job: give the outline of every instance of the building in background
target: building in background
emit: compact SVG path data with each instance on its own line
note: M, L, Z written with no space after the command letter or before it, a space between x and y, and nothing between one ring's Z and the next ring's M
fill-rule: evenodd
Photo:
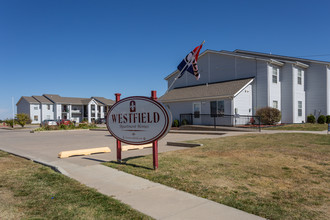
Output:
M208 120L212 120L212 117L200 117L206 115L222 114L235 116L244 115L255 115L257 110L263 107L273 107L279 109L282 114L282 123L301 123L306 121L307 115L312 114L317 117L322 114L325 115L330 115L330 62L305 59L239 50L231 51L220 51L206 50L199 56L198 65L200 76L198 81L190 74L186 73L174 83L174 87L158 99L169 108L172 113L174 119L180 120L181 116L185 114L193 115L193 124L208 124ZM165 78L170 86L178 74L177 70ZM232 125L234 120L226 122Z
M33 124L38 124L45 120L54 120L67 119L78 123L85 119L89 122L96 121L99 119L104 119L110 107L114 104L113 100L101 97L81 98L66 97L62 97L58 95L50 94L45 94L41 96L22 96L16 105L17 107L17 113L25 113L29 115L31 119Z

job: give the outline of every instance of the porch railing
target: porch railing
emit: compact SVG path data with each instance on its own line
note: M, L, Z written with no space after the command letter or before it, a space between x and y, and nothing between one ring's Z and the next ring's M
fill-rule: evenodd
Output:
M258 129L260 132L261 130L260 116L244 115L236 115L214 114L194 114L190 113L188 114L180 114L180 125L198 125L213 126L216 130L217 126L220 126L234 127L241 128Z

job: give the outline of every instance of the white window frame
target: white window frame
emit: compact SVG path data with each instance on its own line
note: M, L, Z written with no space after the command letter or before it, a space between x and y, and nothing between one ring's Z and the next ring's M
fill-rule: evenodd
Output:
M277 84L278 82L278 77L279 73L278 75L279 69L277 67L273 67L272 70L272 83L273 83Z
M303 111L302 105L302 101L298 101L298 117L302 117L302 109Z
M279 109L278 108L278 101L277 100L273 100L273 108Z
M34 110L38 110L38 106L34 106Z
M302 71L303 70L299 69L297 71L297 83L298 85L302 85Z
M50 104L47 104L47 110L50 110Z

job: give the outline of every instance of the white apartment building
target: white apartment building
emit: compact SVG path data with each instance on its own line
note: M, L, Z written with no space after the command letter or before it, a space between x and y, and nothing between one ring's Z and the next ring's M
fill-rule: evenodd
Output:
M66 97L62 97L58 95L50 94L45 94L41 96L22 96L16 105L17 107L17 113L25 113L29 115L32 121L32 124L38 124L45 120L55 120L66 119L80 123L83 119L87 119L89 123L98 119L104 119L110 107L114 104L113 100L101 97L81 98Z
M330 62L306 59L239 50L231 51L220 51L206 50L199 56L198 65L201 78L197 81L191 74L186 73L174 83L174 87L158 99L169 108L172 113L173 119L180 119L180 115L185 114L193 114L193 124L205 124L199 115L219 113L230 115L255 115L257 109L267 106L277 108L282 112L282 123L301 123L306 121L307 115L312 114L316 117L320 115L330 115ZM177 69L165 78L170 86L179 73Z

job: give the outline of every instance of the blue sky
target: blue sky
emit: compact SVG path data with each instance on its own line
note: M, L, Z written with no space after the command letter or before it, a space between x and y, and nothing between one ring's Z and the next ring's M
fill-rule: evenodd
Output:
M166 83L164 77L173 72L184 56L205 39L204 49L221 50L229 50L242 49L291 56L310 56L309 58L330 61L330 20L330 1L294 1L239 0L235 1L185 1L159 0L121 1L47 0L0 0L0 119L12 118L12 96L16 105L21 96L52 94L73 97L84 97L99 96L114 99L114 93L119 92L124 97L136 95L150 96L150 90L156 90L159 97L166 91ZM312 55L328 55L326 56L311 56Z

